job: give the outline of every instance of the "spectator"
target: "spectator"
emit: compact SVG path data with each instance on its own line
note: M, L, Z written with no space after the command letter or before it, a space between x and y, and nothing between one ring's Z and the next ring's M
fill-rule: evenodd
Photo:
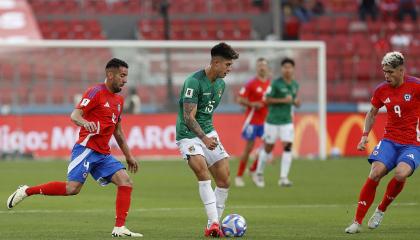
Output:
M283 28L283 40L297 40L298 38L300 23L297 17L293 15L292 11L292 7L287 4L283 6L282 22Z
M324 14L325 12L325 8L323 2L318 0L311 0L310 3L310 7L309 9L311 10L312 14L316 16L320 16Z
M290 2L292 9L294 15L298 18L300 22L307 22L309 21L311 17L311 13L304 7L303 0L292 0Z
M402 32L400 28L397 28L395 34L391 36L390 41L394 50L399 51L403 51L409 47L412 39L412 37L410 34L406 34Z
M379 6L382 14L382 18L385 20L394 20L397 14L398 8L398 1L400 0L381 0Z
M124 105L124 112L127 113L136 114L140 113L141 109L141 102L140 98L137 94L136 92L136 88L130 88L129 91L129 95L126 97Z
M416 21L417 19L416 5L414 0L401 0L399 1L398 10L398 20L401 21L403 20L404 16L405 15L409 15L413 21Z
M371 16L372 20L376 21L378 13L377 2L377 0L359 0L360 3L359 8L359 16L362 21L365 21L367 16L369 15Z

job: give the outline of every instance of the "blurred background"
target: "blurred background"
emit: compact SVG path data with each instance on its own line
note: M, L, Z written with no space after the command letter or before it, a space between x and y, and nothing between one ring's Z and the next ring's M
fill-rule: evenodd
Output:
M415 76L420 72L420 22L416 13L420 10L420 0L180 0L0 0L0 40L4 43L19 43L37 40L74 40L75 46L57 47L0 47L0 148L3 158L8 158L14 154L32 157L66 157L77 136L77 129L69 123L68 115L85 90L90 86L103 81L105 64L112 57L122 58L130 64L129 81L123 93L126 98L125 110L128 114L125 129L130 145L138 156L167 156L177 155L174 134L175 115L180 87L187 75L205 66L209 61L209 48L157 48L119 47L120 40L141 41L159 40L184 41L265 41L267 45L277 42L323 41L326 45L326 65L327 153L332 156L366 155L355 150L363 123L363 114L368 109L371 92L383 78L380 62L386 52L397 49L406 55L408 73ZM309 49L286 47L282 49L239 48L241 56L235 64L231 75L226 78L227 86L222 103L219 107L220 118L215 117L216 124L222 133L226 148L236 155L240 153L243 145L239 141L243 109L235 101L235 96L242 85L255 75L255 60L259 57L266 57L270 62L274 78L279 75L279 62L285 55L296 59L296 79L301 85L300 94L304 103L302 109L297 110L296 124L298 132L295 147L295 155L313 158L319 156L318 145L319 126L316 117L319 110L318 73L323 70L317 59L317 48ZM75 43L81 40L113 40L116 45L104 47L84 47ZM374 130L369 152L381 136L385 120L381 115Z

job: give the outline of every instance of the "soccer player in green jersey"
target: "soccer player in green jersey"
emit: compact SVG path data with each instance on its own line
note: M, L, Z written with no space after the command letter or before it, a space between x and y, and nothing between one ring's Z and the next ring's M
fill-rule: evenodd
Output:
M225 88L225 83L223 79L231 70L233 61L240 56L227 44L222 42L214 46L211 50L211 58L210 65L188 76L183 85L180 95L179 103L180 107L178 113L176 128L176 136L177 144L184 159L186 159L190 167L198 179L199 193L207 214L208 220L205 230L205 236L219 237L223 237L223 233L220 229L219 221L224 210L230 184L229 179L229 175L228 154L223 147L215 130L213 124L213 113L215 109L219 104ZM213 176L216 186L215 190L212 189L211 182L211 176Z
M288 187L292 185L292 183L288 178L289 171L291 166L292 158L292 143L294 138L293 115L293 106L300 107L300 100L297 95L299 87L298 83L294 79L295 64L294 59L286 58L281 61L281 70L282 76L276 80L272 81L271 85L267 91L266 98L266 103L269 107L269 112L265 122L263 140L264 138L264 146L259 153L259 160L256 172L253 176L254 183L259 187L264 187L265 185L263 174L266 162L272 151L275 143L278 138L282 141L283 147L283 151L280 170L280 178L278 184L281 186Z

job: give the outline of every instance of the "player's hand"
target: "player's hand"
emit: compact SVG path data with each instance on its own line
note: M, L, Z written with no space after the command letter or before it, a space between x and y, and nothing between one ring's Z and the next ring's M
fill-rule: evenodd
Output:
M300 107L301 106L301 102L299 98L296 98L293 103L295 105L293 106Z
M362 151L364 151L366 148L366 144L368 143L368 139L367 136L362 136L362 137L359 143L358 142L357 150Z
M284 98L285 102L286 103L293 103L293 99L291 95L288 95Z
M250 106L256 109L259 109L264 106L264 103L262 102L253 102L249 105L252 105Z
M97 128L96 124L93 122L87 122L83 124L83 126L87 131L92 132L96 132Z
M136 173L137 172L139 167L138 163L134 158L130 157L128 158L126 158L127 163L128 167L128 171L132 173Z
M202 140L205 145L209 150L213 150L217 147L218 143L217 138L215 137L210 138L206 136L202 139Z

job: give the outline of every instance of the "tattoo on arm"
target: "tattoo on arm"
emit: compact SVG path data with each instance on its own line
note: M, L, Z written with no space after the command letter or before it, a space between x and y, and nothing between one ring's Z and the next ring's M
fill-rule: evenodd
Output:
M202 139L205 135L204 131L202 129L198 123L195 118L195 116L197 109L197 104L195 103L183 103L183 115L185 122L187 126L192 132L196 134L198 138Z

